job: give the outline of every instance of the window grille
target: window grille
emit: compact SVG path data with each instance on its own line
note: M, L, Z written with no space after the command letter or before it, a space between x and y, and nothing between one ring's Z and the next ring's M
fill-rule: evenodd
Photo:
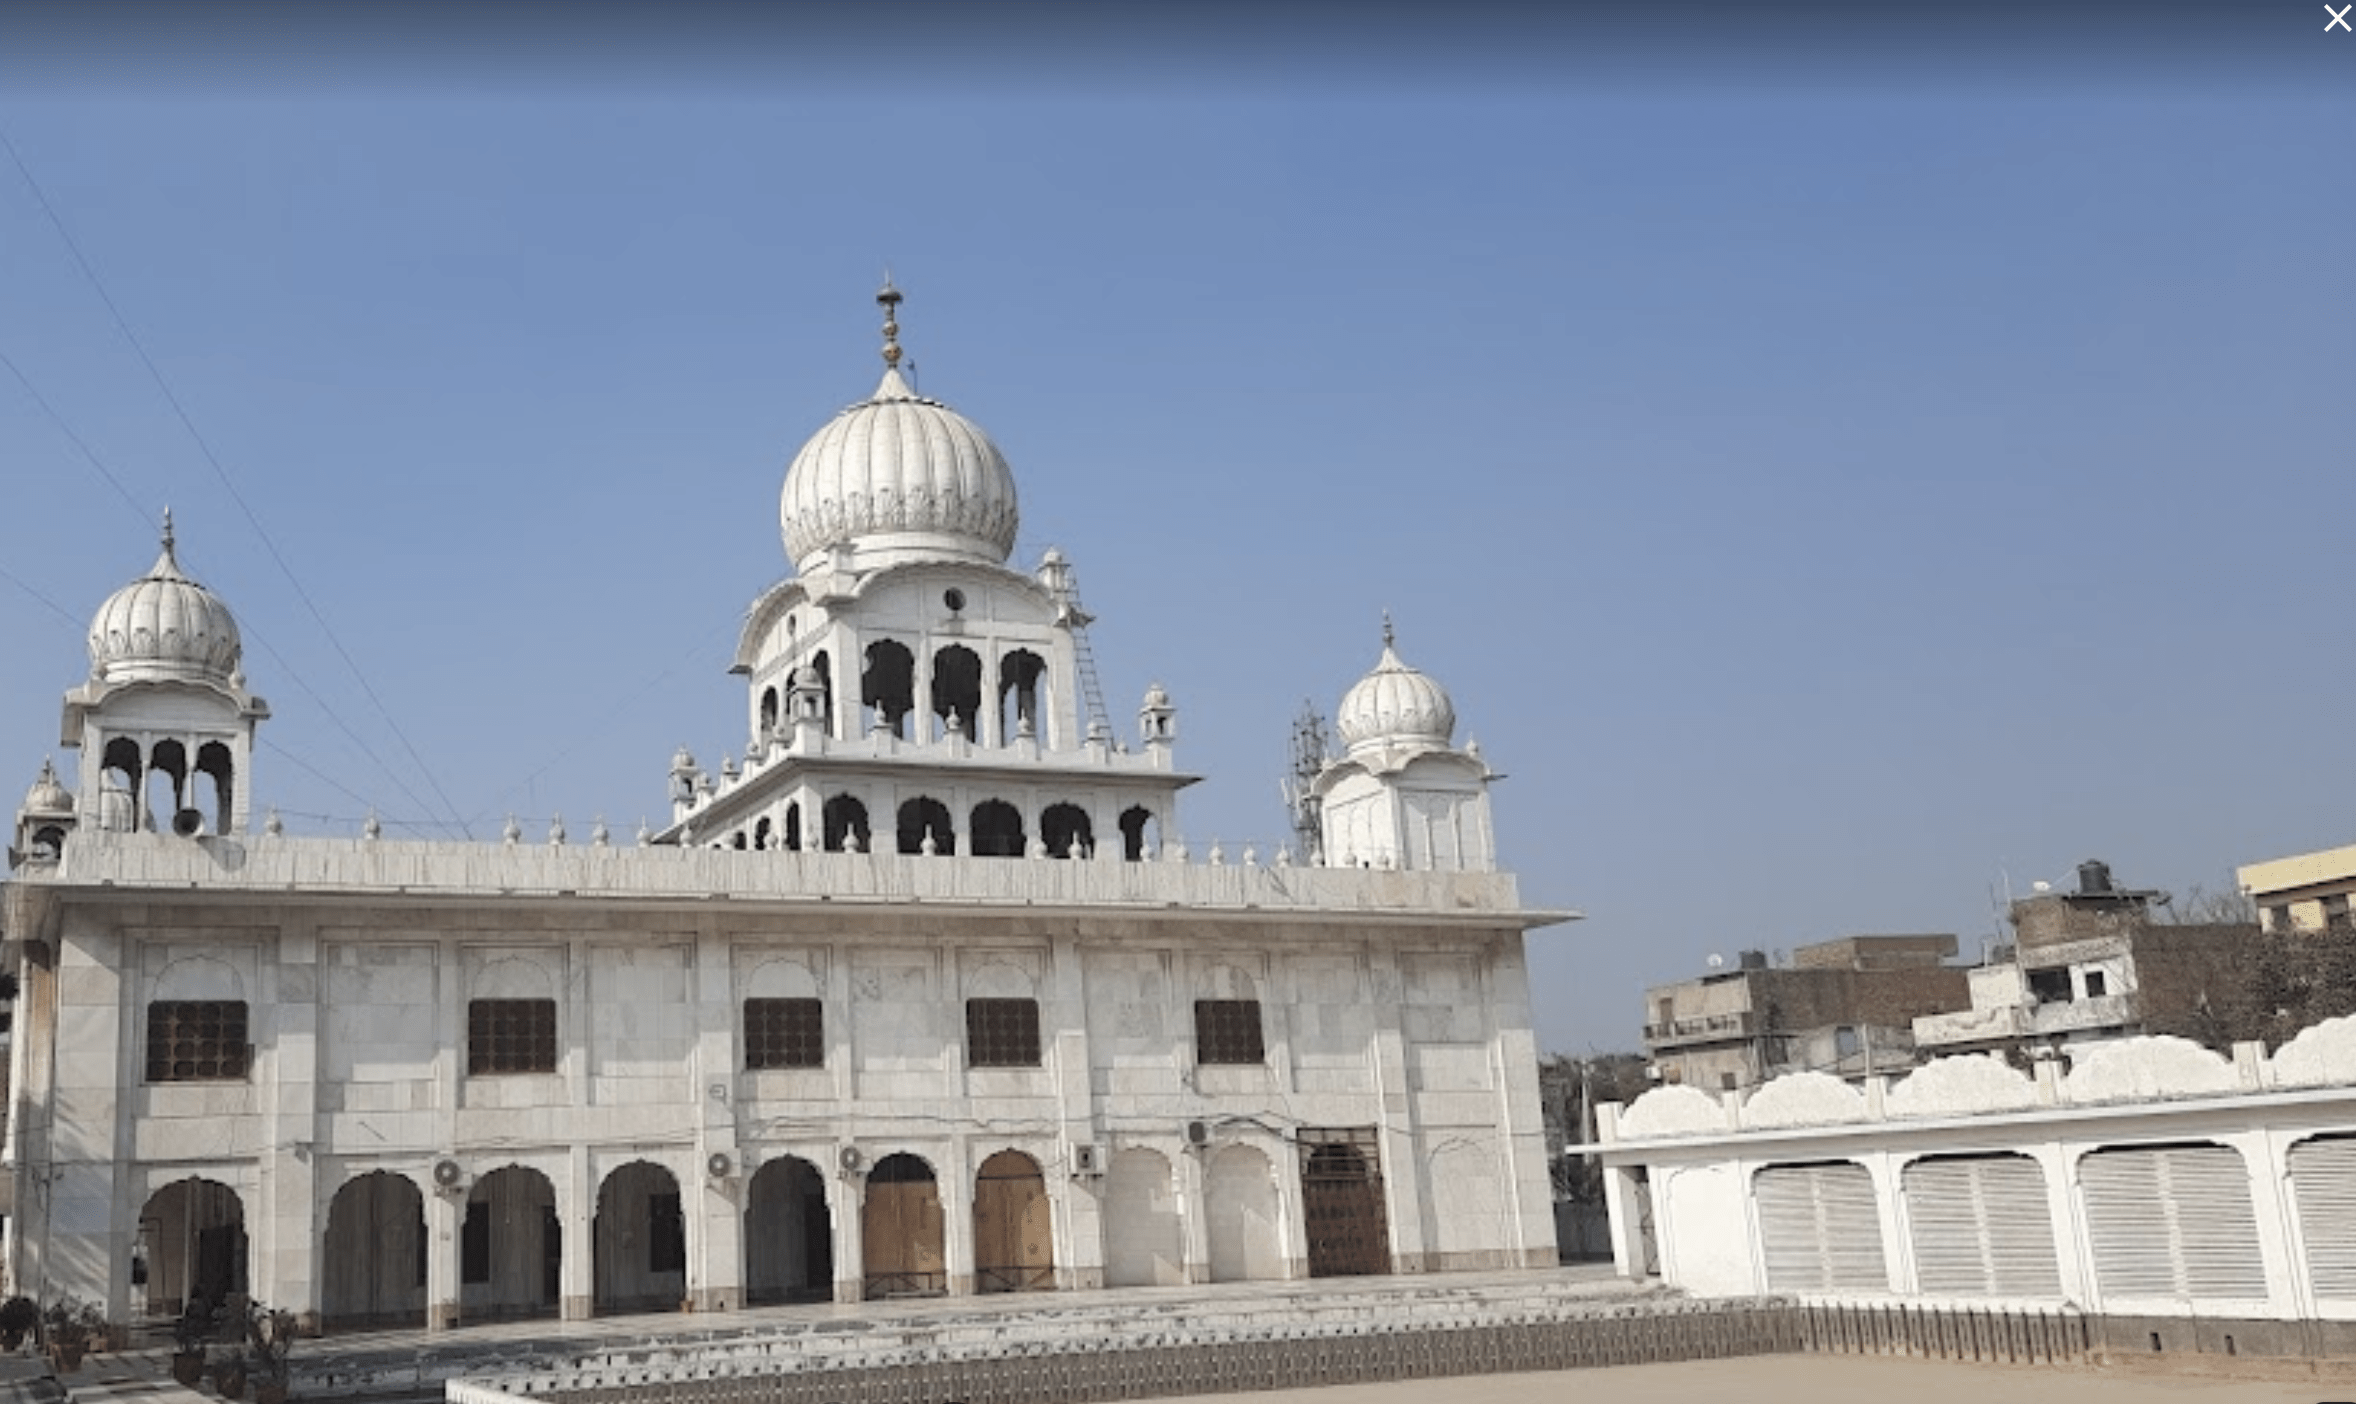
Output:
M554 1073L557 1069L556 1006L554 1000L472 1000L469 1005L468 1054L469 1075Z
M968 1065L978 1067L1036 1067L1042 1065L1037 1001L1029 998L970 998L966 1005Z
M744 1001L746 1069L817 1068L824 1066L824 1027L822 1002L814 998L755 998Z
M149 1083L245 1079L249 1073L248 1008L244 1001L154 1001L148 1007L147 1079Z
M1255 1000L1197 1000L1194 1005L1198 1063L1204 1064L1231 1064L1256 1065L1266 1061L1259 1002Z

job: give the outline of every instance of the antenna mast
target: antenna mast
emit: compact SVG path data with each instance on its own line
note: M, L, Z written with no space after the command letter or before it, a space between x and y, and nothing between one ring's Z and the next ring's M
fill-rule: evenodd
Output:
M1290 771L1281 786L1290 813L1295 839L1304 861L1318 864L1323 858L1321 807L1312 790L1316 778L1323 769L1330 746L1327 723L1313 701L1305 701L1292 726Z

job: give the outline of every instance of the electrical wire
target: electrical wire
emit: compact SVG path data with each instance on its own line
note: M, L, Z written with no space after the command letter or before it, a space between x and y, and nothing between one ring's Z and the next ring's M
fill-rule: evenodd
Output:
M471 839L471 830L446 793L283 555L122 314L85 254L4 129L0 129L0 144L83 275L182 426L304 606L351 673L461 832Z

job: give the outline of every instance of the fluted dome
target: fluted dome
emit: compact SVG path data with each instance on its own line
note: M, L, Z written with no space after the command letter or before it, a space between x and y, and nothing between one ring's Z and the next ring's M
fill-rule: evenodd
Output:
M184 573L176 561L174 538L167 518L160 556L147 574L114 593L97 612L90 629L88 644L95 677L104 682L191 680L238 685L242 639L227 604Z
M1388 636L1378 665L1350 689L1340 704L1335 723L1345 743L1352 750L1370 746L1409 743L1446 747L1451 745L1455 721L1452 702L1442 686L1427 675L1403 663Z
M1013 476L1002 454L980 428L939 402L917 396L892 367L869 399L846 409L808 441L790 465L781 494L781 527L786 553L799 566L820 553L856 541L864 550L964 556L1002 565L1012 551L1019 521Z
M22 808L25 813L47 815L72 813L74 806L73 796L61 783L51 762L45 759L41 772L27 793Z

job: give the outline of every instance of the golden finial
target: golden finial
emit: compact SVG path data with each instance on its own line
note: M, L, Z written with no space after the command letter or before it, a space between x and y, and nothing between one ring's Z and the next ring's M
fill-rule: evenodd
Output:
M884 308L885 318L883 328L885 343L881 354L888 367L896 369L903 355L897 340L899 328L896 318L896 309L904 296L893 283L887 266L883 287L876 296L876 301Z

